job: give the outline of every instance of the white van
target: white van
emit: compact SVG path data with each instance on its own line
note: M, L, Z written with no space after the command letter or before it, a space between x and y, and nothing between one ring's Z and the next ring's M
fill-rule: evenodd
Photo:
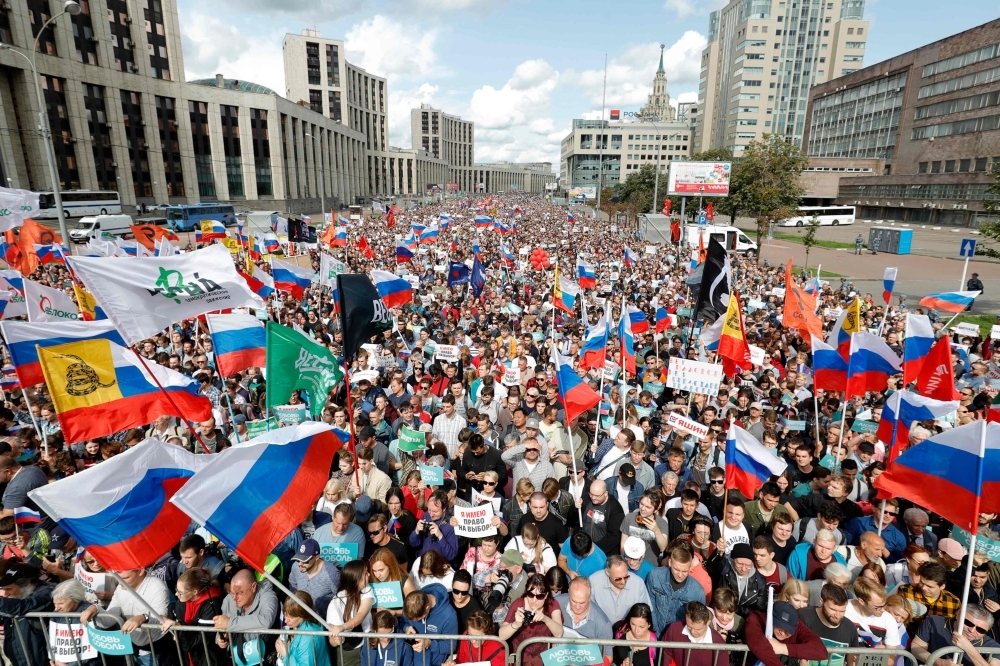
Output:
M99 239L106 236L122 237L131 233L130 225L134 224L130 215L103 215L83 217L79 220L75 228L69 232L71 240L76 243L85 243L92 239Z
M692 248L698 248L700 235L704 238L704 247L708 247L709 239L714 238L720 242L727 251L754 257L758 252L758 244L749 238L744 231L732 226L710 225L686 225L685 232L688 244Z

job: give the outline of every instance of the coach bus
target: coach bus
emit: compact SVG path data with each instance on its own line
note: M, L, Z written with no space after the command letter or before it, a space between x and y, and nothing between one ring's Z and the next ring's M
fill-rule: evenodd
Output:
M849 225L855 223L855 206L802 206L797 210L795 215L780 222L779 226L788 227L801 227L809 225L814 217L818 217L820 226L830 226Z
M64 217L69 218L76 218L87 216L118 214L122 212L119 193L114 191L68 190L61 193ZM54 196L53 192L40 192L39 197L40 212L35 217L43 219L50 219L58 217Z
M227 227L235 225L237 221L234 205L209 203L178 206L169 206L166 210L167 223L170 229L176 231L192 231L199 225L201 220L215 220L220 221Z

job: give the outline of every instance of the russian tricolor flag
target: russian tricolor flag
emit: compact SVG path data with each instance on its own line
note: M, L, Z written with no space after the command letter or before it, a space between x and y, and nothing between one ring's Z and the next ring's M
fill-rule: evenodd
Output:
M618 333L620 345L620 364L624 371L631 372L633 376L636 374L636 364L634 344L634 339L630 319L627 313L623 313L620 319L618 329Z
M495 219L493 223L493 228L494 232L502 234L509 234L513 231L512 227Z
M272 258L271 263L274 284L277 289L291 293L296 299L301 299L304 294L304 290L310 286L315 273L311 268L305 268L297 265Z
M699 340L707 351L717 351L720 343L722 331L725 321L725 317L719 317L709 326L703 327L699 336Z
M17 377L14 366L9 365L3 367L0 371L0 388L4 391L9 391L20 388L20 383Z
M581 257L577 256L577 265L578 279L579 283L582 288L596 288L596 275L595 266L585 261Z
M571 360L561 354L553 347L551 355L551 360L554 365L559 394L565 410L565 418L567 422L571 422L584 412L597 405L600 401L600 395L595 391L573 370Z
M982 292L979 291L960 291L956 292L949 292L930 294L922 298L919 302L919 306L942 310L954 314L958 314L962 312L973 303L974 299Z
M277 429L212 456L201 456L209 463L171 498L171 504L216 536L256 570L263 570L268 554L311 512L314 502L328 480L333 457L344 444L328 424L309 422L300 425Z
M626 245L624 255L624 263L626 267L631 267L636 262L637 258L636 254L628 247Z
M275 290L275 283L272 276L261 269L257 269L252 276L239 270L238 272L244 279L251 290L263 299L268 299Z
M347 247L347 226L335 226L335 235L333 241L331 242L331 246L336 247Z
M500 246L503 262L509 267L513 267L515 259L514 254L501 242Z
M65 256L72 253L68 249L56 244L42 245L34 244L33 247L37 256L39 265L58 264L66 265Z
M734 424L729 429L726 442L725 458L726 464L726 489L736 489L746 497L754 497L756 492L770 477L782 474L787 467L787 463L776 456L752 435L742 428Z
M263 323L255 315L235 313L217 315L209 314L205 317L212 341L217 369L221 377L229 377L248 368L265 366L266 335Z
M280 243L276 235L272 232L267 232L264 236L263 240L265 252L269 254L274 254L280 252Z
M572 212L568 212L567 215L567 222L570 224L575 224L575 218Z
M210 221L202 220L200 224L210 223L210 228L203 229L200 225L196 230L196 242L201 243L216 239L223 239L227 237L227 233L224 224L220 221Z
M883 296L883 300L887 305L890 304L898 271L898 268L885 268L883 280L884 285Z
M439 234L439 230L436 225L432 225L419 234L419 243L424 244L433 244L438 240Z
M648 331L650 327L649 321L647 315L641 310L632 306L628 306L627 311L631 326L632 333L637 335L642 334Z
M656 313L655 332L658 334L667 330L670 326L670 316L666 309L658 306Z
M606 360L606 351L609 335L609 317L606 307L604 313L594 326L589 328L580 352L580 367L586 369L603 368Z
M452 224L453 220L450 215L446 213L439 214L439 222L441 230L447 230Z
M473 251L474 258L482 262L481 250L480 245L478 239L473 241L472 251Z
M387 308L399 307L412 301L412 287L408 281L392 273L379 270L372 270L371 275L373 282Z
M24 525L37 524L42 522L42 518L40 513L27 507L14 508L14 521L16 525Z
M477 215L474 219L475 225L478 228L488 228L493 225L493 221L490 217L481 215Z
M574 313L576 298L580 291L579 287L575 282L559 275L559 282L558 297L555 301L555 306L569 313Z
M413 253L407 245L404 239L398 239L396 242L396 259L397 265L405 263L412 263L413 257Z
M101 338L110 340L120 345L126 346L121 336L110 321L89 322L85 321L68 321L35 323L20 321L11 321L2 323L3 333L19 383L25 387L41 384L45 381L39 361L37 347L46 348L84 340Z
M846 389L847 380L848 364L836 349L815 336L812 336L812 349L814 380L815 389L842 392Z
M893 393L885 402L877 432L878 439L890 449L886 462L891 462L907 444L911 425L915 422L940 418L957 410L960 404L960 400L944 401L932 399L910 391L900 390Z
M851 340L846 389L847 397L862 396L868 391L886 391L888 378L900 372L901 360L880 337L862 330L852 335Z
M904 386L915 381L934 343L935 338L932 326L927 315L907 313L904 344L903 365Z

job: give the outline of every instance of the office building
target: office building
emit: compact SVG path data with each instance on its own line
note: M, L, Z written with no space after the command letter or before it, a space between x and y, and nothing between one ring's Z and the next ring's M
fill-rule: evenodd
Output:
M319 210L321 193L329 206L367 195L369 188L365 172L366 136L254 83L220 77L186 83L176 1L157 0L144 7L118 0L91 0L78 16L61 16L41 34L37 64L53 139L57 172L61 189L118 190L125 211L133 212L139 204L226 201L243 208L263 208L298 212ZM38 105L29 61L37 20L48 12L49 4L32 2L7 5L0 22L0 38L15 50L0 50L0 183L43 192L51 187L42 139L37 130Z
M474 123L453 115L447 114L423 103L420 108L411 110L411 142L414 149L423 150L433 157L441 159L456 167L469 167L474 163Z
M726 6L710 14L708 30L708 44L702 53L698 98L699 116L695 125L694 152L723 148L731 149L737 157L749 142L766 134L780 135L794 145L801 145L805 128L805 117L810 88L862 68L869 25L863 18L865 0L730 0Z
M803 147L814 158L879 159L885 164L881 172L840 180L837 203L857 205L859 219L890 220L923 224L976 227L991 217L981 204L1000 164L1000 28L1000 20L995 20L814 87L811 91Z

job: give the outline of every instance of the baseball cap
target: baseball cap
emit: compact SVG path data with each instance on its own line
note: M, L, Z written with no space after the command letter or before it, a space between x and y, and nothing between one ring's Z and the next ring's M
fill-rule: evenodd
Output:
M501 563L507 566L522 566L525 564L521 553L516 550L506 550L501 558Z
M763 410L763 406L761 402L752 402L750 405L750 409L752 409Z
M360 431L359 435L359 439L364 440L376 437L376 432L374 428L370 426L364 426Z
M624 463L619 469L619 478L622 483L627 486L630 487L634 486L635 482L635 476L636 472L634 466L630 463Z
M623 552L626 557L635 559L644 557L646 549L645 544L639 537L633 536L628 536L623 547Z
M49 545L50 551L62 551L67 545L72 537L61 527L57 526L51 531Z
M0 587L11 585L27 580L36 581L39 570L32 566L25 563L16 563L6 568L0 577Z
M955 560L961 561L967 554L968 550L955 540L950 538L943 538L938 543L938 550L944 553Z
M797 628L799 617L797 611L790 603L783 601L777 601L773 607L773 625L775 629L781 629L793 635Z
M305 562L320 554L320 547L317 541L313 539L305 539L300 545L297 551L291 559L297 562Z
M526 426L528 428L539 429L539 421L536 417L532 417L527 419Z
M246 422L246 418L243 414L239 414L234 416L233 420L235 424L245 424Z
M356 499L355 504L356 521L358 524L365 525L369 521L372 511L372 499L366 495L361 495Z
M423 433L432 432L432 428L431 424L427 423L422 423L419 428L419 432Z

